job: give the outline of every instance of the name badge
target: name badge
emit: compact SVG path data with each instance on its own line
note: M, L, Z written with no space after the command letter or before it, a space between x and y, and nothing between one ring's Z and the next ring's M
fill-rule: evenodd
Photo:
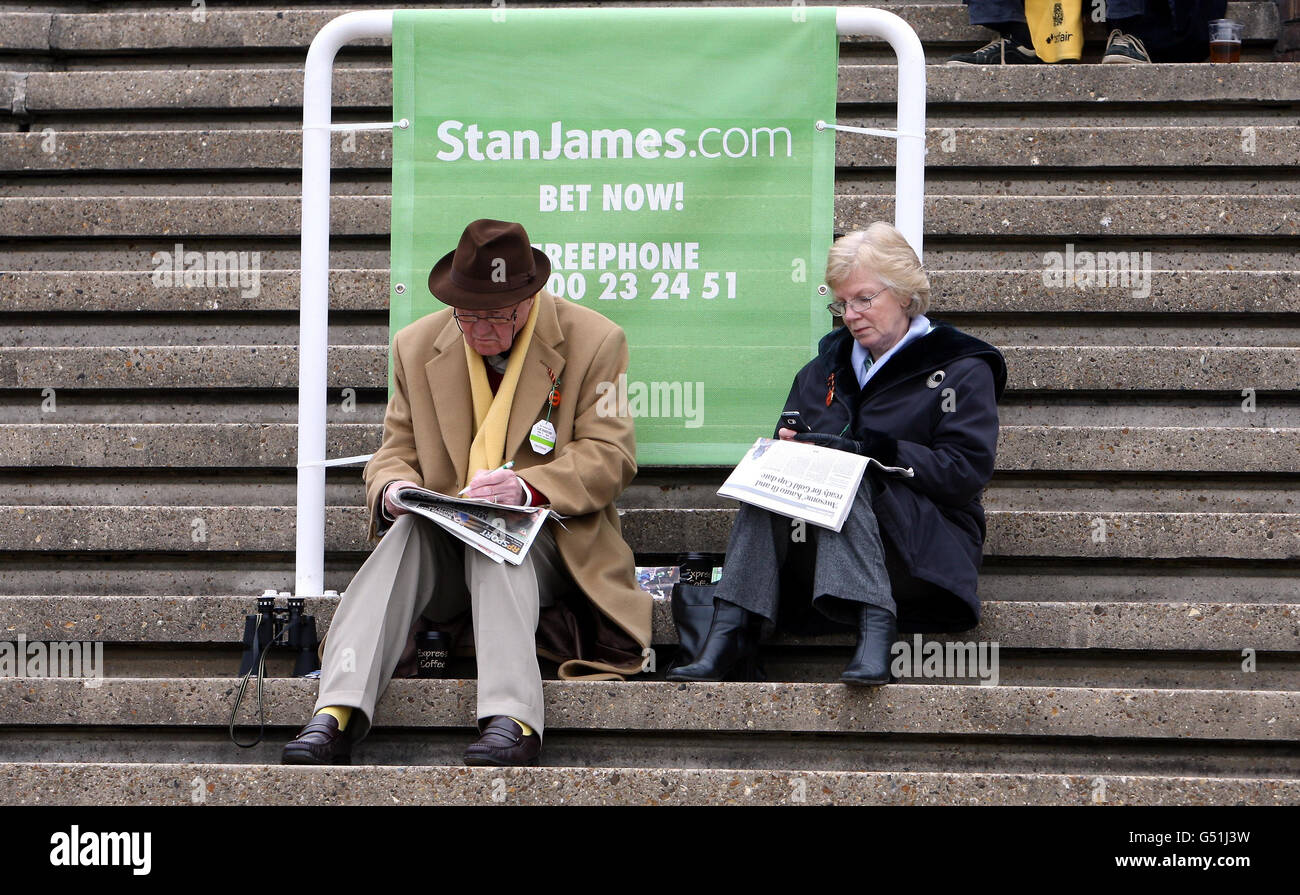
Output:
M539 420L531 429L529 440L532 449L539 454L546 454L554 449L556 431L553 425L547 420Z

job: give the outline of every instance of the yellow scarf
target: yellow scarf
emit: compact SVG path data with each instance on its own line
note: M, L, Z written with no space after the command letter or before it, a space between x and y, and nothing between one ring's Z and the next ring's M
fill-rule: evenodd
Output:
M486 373L486 360L462 338L469 374L475 421L475 433L470 448L466 470L469 478L481 470L493 470L502 465L508 423L515 391L534 330L541 296L535 296L525 325L513 342L506 370L497 392L493 395ZM467 487L468 480L461 484Z

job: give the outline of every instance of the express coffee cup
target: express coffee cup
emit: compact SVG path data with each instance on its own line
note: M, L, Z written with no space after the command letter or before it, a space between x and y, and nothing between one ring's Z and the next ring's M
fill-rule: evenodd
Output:
M418 678L447 678L453 644L451 633L440 631L417 632L416 639L417 674Z

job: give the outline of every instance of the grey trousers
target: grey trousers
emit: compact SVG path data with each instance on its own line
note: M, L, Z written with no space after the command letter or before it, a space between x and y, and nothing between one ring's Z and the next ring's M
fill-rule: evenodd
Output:
M871 471L865 474L840 533L801 522L743 503L730 535L723 574L715 592L715 599L724 599L775 622L781 607L781 572L795 550L812 560L811 600L813 608L834 622L856 626L861 604L876 605L897 615L878 524L871 502Z
M535 638L540 606L553 604L555 595L573 587L548 527L542 529L522 564L496 563L464 544L421 515L400 514L349 584L333 618L325 644L316 710L332 705L352 707L356 711L348 724L355 743L368 734L377 700L387 686L405 646L410 628L421 613L432 622L447 622L471 607L478 673L477 716L480 720L505 714L523 721L541 734L544 728L544 709Z

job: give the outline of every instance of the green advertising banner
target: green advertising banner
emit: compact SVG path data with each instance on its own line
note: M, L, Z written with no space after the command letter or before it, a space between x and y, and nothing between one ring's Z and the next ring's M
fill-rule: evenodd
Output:
M394 130L391 323L393 332L442 306L427 290L428 272L439 257L454 248L465 225L478 217L518 221L553 264L548 290L604 314L626 329L632 352L627 380L606 385L601 395L636 419L639 463L659 465L735 464L756 436L771 434L794 372L807 361L830 321L818 292L833 227L834 131L816 131L817 120L834 121L838 52L833 8L784 8L403 10L395 13L393 38L394 114L412 126Z

